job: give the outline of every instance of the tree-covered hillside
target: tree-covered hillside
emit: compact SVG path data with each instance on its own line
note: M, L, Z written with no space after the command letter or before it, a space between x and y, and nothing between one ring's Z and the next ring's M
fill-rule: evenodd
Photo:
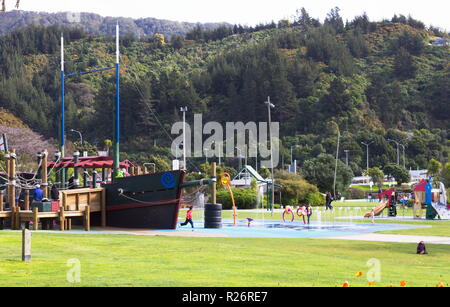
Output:
M115 30L115 26L118 21L121 24L123 33L133 35L136 37L152 37L157 33L170 37L174 35L184 35L200 24L172 21L153 18L147 18L135 19L129 18L103 17L97 14L89 13L73 13L67 12L55 13L20 11L16 10L0 14L0 36L32 25L41 26L49 26L54 25L80 27L90 34L99 35L113 35ZM222 23L206 23L200 25L202 29L213 29L226 24Z
M371 22L365 14L345 24L336 9L332 9L323 23L312 18L302 9L293 20L252 27L221 27L211 30L195 27L184 36L175 35L170 38L158 35L138 40L132 36L124 36L121 41L122 55L122 126L124 155L146 161L152 153L169 160L168 146L172 143L167 133L174 122L180 119L179 106L189 106L188 120L192 120L194 113L204 113L204 121L234 122L267 121L267 110L263 104L269 95L276 106L272 117L281 123L282 160L288 163L292 145L294 157L304 166L335 153L337 137L333 122L337 123L342 135L340 156L345 157L344 150L349 150L349 164L354 174L360 173L366 166L365 148L360 142L375 141L371 148L371 165L382 167L397 160L396 146L387 139L395 140L405 145L406 167L425 168L432 157L444 162L449 160L450 146L450 48L430 45L440 30L426 28L421 22L402 16L380 22ZM50 138L58 138L60 89L59 78L59 38L62 31L66 39L66 72L70 73L109 66L114 62L114 41L112 37L87 34L83 29L52 27L33 26L15 31L0 38L0 106L13 112L32 128ZM114 96L113 71L71 78L66 85L67 127L83 131L85 139L100 146L104 140L112 137L112 111Z

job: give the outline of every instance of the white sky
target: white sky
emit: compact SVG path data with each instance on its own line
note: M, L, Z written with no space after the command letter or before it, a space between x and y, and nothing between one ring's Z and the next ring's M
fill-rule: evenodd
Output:
M313 0L309 1L295 0L164 0L160 1L150 0L21 0L20 9L34 11L57 12L65 11L98 13L103 16L119 16L136 18L149 17L178 21L199 22L228 22L233 24L238 23L245 25L253 25L292 17L298 8L305 7L312 17L318 18L322 21L331 8L338 6L344 19L350 19L366 11L370 19L376 21L386 18L390 18L395 14L411 15L429 25L433 25L450 30L450 20L449 16L450 6L449 1L437 0L374 0L370 1L362 0ZM7 0L9 9L13 7L15 0Z

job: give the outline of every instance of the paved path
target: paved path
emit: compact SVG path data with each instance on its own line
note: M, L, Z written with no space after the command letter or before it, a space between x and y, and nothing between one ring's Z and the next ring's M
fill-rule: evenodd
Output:
M353 240L360 241L370 241L385 242L408 243L414 243L418 244L419 242L423 241L428 244L435 244L450 245L450 237L430 236L401 235L379 234L359 234L361 235L340 236L324 238L323 239Z

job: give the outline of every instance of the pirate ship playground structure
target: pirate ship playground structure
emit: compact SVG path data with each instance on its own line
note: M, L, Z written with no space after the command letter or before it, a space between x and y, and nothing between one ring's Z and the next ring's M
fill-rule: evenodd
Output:
M64 68L64 39L61 35L61 111L60 134L60 151L55 156L55 161L48 161L48 154L45 150L38 154L38 170L31 180L26 180L16 173L16 155L14 150L6 153L6 198L0 193L0 228L3 228L5 220L10 220L11 229L19 229L24 222L27 228L32 224L34 229L38 230L41 223L43 229L52 228L58 220L60 230L71 230L72 220L82 218L86 230L90 231L90 225L132 228L161 229L176 229L178 216L182 201L183 188L205 185L213 185L212 190L215 191L215 179L206 179L184 183L186 174L184 170L169 171L161 173L149 173L146 168L142 169L129 161L119 162L120 144L120 68L119 25L116 25L116 62L114 66L78 73L66 74ZM71 157L65 157L65 79L71 77L114 69L116 88L114 110L114 133L112 157L83 157L77 152ZM47 178L53 170L56 175L56 182L59 182L59 201L39 204L31 203L29 193L35 188L34 184L39 181L44 193L44 200L49 198L50 190ZM19 204L16 195L18 185L25 189L24 204ZM67 189L69 169L73 169L75 189ZM119 178L118 171L125 168L129 176ZM79 183L80 169L83 173L83 186ZM101 169L101 179L96 171ZM213 167L213 177L215 177L215 167ZM5 210L8 203L9 210ZM89 169L92 175L88 176Z

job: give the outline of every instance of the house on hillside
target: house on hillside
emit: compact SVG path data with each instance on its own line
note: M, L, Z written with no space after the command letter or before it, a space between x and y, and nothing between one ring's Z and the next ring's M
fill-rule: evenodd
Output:
M450 46L450 39L448 38L439 38L435 40L432 43L433 46L446 47Z

